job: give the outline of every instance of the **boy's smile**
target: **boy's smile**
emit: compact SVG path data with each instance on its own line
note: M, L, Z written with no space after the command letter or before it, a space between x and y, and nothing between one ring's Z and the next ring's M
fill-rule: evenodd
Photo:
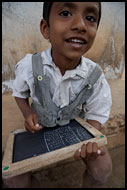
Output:
M72 36L66 39L65 42L67 42L69 46L76 49L77 51L80 47L81 49L86 43L87 45L87 41L84 37L83 39L83 36L79 35L81 36L77 35L74 35L76 36Z
M67 70L68 69L72 69L76 67L77 66L82 55L88 51L92 45L96 34L98 24L99 14L99 3L97 2L54 2L51 8L49 19L49 27L48 25L44 27L43 28L43 32L41 27L41 30L45 38L50 39L50 40L52 47L52 55L55 62L55 64L59 66L58 63L63 64L60 62L68 62L68 64L66 63ZM45 32L47 36L45 36L44 32ZM70 63L73 62L73 64Z

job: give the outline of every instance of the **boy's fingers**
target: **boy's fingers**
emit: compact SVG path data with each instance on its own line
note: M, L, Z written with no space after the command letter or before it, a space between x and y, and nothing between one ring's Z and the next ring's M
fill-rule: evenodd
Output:
M25 122L24 124L27 131L29 131L33 133L35 131L32 131L32 129L30 125L29 126L28 122Z
M36 132L39 131L40 129L42 129L42 126L41 126L38 124L38 125L36 124L36 125L31 127L32 131ZM37 125L37 126L36 126ZM38 125L39 125L39 126Z
M34 133L36 131L34 125L34 120L32 119L30 119L28 124L31 132Z
M81 148L80 148L75 152L74 157L76 159L80 158L78 157L85 158L86 156L86 144L83 144Z
M86 144L83 144L81 150L81 158L85 158L86 156Z
M97 143L92 143L90 142L86 144L83 144L81 148L80 148L75 152L74 157L76 159L82 158L82 159L87 161L90 160L95 160L99 155L102 156L105 154L105 149L102 147L98 149Z
M104 156L106 152L104 147L102 147L98 149L98 155L103 156Z
M37 123L38 125L39 123L39 119L37 115L35 114L33 114L33 122L35 127Z
M39 123L39 118L35 113L33 116L33 120L34 126L33 124L32 128L34 131L38 131L43 128Z
M81 149L79 149L75 152L74 157L76 159L80 158L80 155Z
M93 151L92 156L95 158L97 158L99 151L98 153L98 148L97 143L93 143L92 148L92 153Z
M86 145L86 156L89 158L91 156L92 152L92 143L90 142L89 141Z
M74 157L75 159L79 159L80 157L87 160L96 159L98 155L103 156L105 153L105 149L102 147L98 149L97 143L92 143L90 142L86 144L83 144L81 148L80 148L75 152Z
M42 129L44 127L40 124L38 122L35 126Z
M34 114L28 118L25 122L25 126L27 130L33 133L35 133L35 132L40 130L41 128L42 130L42 126L40 125L39 124L38 116L35 114Z

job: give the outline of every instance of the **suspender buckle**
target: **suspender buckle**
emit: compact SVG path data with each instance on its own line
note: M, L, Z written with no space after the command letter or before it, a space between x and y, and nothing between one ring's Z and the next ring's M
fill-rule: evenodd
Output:
M92 85L90 84L88 84L88 89L91 89L92 87Z
M38 75L37 79L40 81L44 78L40 75Z

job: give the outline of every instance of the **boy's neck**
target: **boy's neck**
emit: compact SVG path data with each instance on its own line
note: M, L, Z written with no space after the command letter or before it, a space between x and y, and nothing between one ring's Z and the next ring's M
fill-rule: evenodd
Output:
M55 53L51 51L51 53L53 61L58 68L59 66L60 71L62 75L63 76L67 70L71 70L74 69L80 64L81 58L75 59L70 59L63 56L59 54L60 55L53 54Z

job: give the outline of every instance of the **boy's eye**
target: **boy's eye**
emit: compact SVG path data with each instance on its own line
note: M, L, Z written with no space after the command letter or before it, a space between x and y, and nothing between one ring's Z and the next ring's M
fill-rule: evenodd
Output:
M72 14L68 11L63 11L58 15L66 17L72 16L70 15Z
M87 16L86 19L91 22L96 22L96 18L95 18L92 16Z

